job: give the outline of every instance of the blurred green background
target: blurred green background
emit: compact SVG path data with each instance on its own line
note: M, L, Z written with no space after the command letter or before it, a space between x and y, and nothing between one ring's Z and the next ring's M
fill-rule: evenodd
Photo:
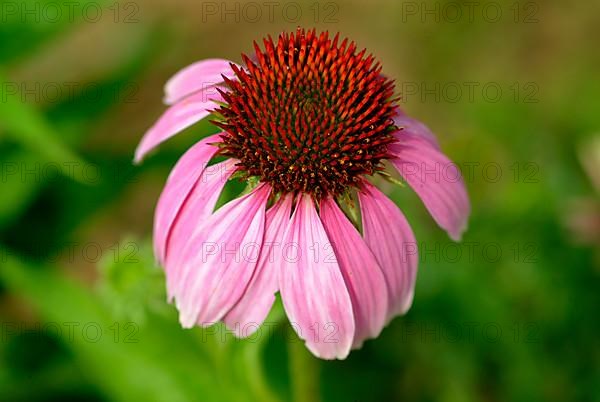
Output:
M80 1L1 1L0 10L0 401L458 401L600 401L599 285L600 249L600 38L599 2L532 1L472 2L420 1L342 2L202 2L190 0ZM397 318L375 339L344 361L318 361L290 336L287 321L279 304L258 336L242 342L220 328L181 330L175 309L165 302L164 275L154 264L150 243L154 205L171 167L189 145L214 130L207 124L198 124L164 145L140 167L131 166L133 150L144 132L165 109L161 102L163 84L175 71L200 58L219 57L240 61L240 52L250 52L252 40L301 26L342 32L376 55L386 74L395 78L405 112L424 121L437 133L444 150L464 171L473 207L469 230L460 244L453 244L432 220L411 190L390 185L384 189L402 208L414 230L421 250L415 302L406 316Z

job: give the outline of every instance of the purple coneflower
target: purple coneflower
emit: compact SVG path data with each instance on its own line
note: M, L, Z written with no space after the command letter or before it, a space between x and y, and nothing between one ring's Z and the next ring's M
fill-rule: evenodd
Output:
M377 174L387 177L383 163L386 159L418 194L437 223L457 241L465 228L470 207L463 180L429 173L451 164L427 127L403 114L395 103L393 81L382 75L380 65L349 41L299 29L296 33L281 34L276 42L266 38L263 50L256 44L253 58L242 55L243 66L221 59L203 60L183 69L167 82L165 103L172 105L145 135L135 154L139 162L150 149L211 114L222 131L198 142L183 155L172 171L155 210L154 241L156 257L165 268L169 300L175 300L183 327L208 326L222 320L238 337L250 336L265 319L278 291L292 326L311 352L324 359L345 358L351 349L360 347L365 339L376 337L394 316L407 312L412 302L418 260L413 232L399 208L366 178ZM216 202L229 179L244 180L248 185L243 194L215 211ZM222 157L226 160L208 165L214 157Z

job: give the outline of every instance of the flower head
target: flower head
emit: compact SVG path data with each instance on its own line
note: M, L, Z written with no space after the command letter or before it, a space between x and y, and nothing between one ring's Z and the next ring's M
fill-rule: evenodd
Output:
M216 123L225 131L223 153L239 160L240 169L248 175L270 184L275 192L298 192L309 193L318 199L327 195L341 195L350 187L358 187L362 175L371 175L381 168L380 163L388 154L387 145L394 141L393 132L397 130L394 123L393 82L382 75L372 56L365 57L365 50L357 54L355 45L345 40L340 43L337 35L332 41L325 32L317 36L314 31L298 31L296 35L282 35L276 43L269 39L264 41L264 52L256 46L256 63L244 56L246 70L233 66L236 80L224 80L230 90L221 92L226 105L217 110L224 121Z
M184 154L171 173L156 208L154 232L155 253L166 272L169 297L175 300L183 327L206 326L222 320L240 337L251 335L266 318L278 290L293 327L314 354L323 358L343 358L366 339L376 337L393 316L407 312L412 302L417 268L416 243L411 229L399 208L367 179L384 172L386 159L418 194L438 224L454 239L459 239L466 226L470 206L461 177L429 173L452 165L441 152L436 139L426 126L406 116L395 103L393 81L384 76L374 58L345 39L298 29L295 33L281 34L276 41L267 38L262 49L255 43L253 57L242 55L243 65L216 59L197 62L176 74L166 85L166 103L173 105L145 135L136 152L137 161L158 144L209 115L222 132L203 139ZM215 211L215 206L226 181L233 179L247 181L248 191ZM208 165L216 155L226 157L224 162ZM346 212L360 210L360 219Z

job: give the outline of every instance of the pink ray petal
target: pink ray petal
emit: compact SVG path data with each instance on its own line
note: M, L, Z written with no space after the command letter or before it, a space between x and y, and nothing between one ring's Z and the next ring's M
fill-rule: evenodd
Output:
M412 137L415 140L423 140L428 142L437 149L441 149L436 137L426 125L415 119L409 117L401 112L393 118L395 123L401 130L395 132L394 135L397 140L401 140L408 136Z
M351 298L356 329L352 348L360 348L365 339L377 337L385 325L388 305L388 295L385 278L375 257L359 233L332 198L327 198L321 202L320 215L328 237L333 247L338 263Z
M181 266L176 269L182 273L182 285L175 296L177 308L180 312L181 325L188 328L197 323L203 326L208 326L220 321L240 298L245 290L254 272L262 245L264 233L266 204L271 190L270 186L263 184L247 195L231 201L216 211L188 242L181 259Z
M220 163L207 167L194 186L179 213L168 238L168 248L165 254L165 270L167 279L168 299L172 300L178 288L182 287L182 271L174 268L180 267L183 254L189 240L193 238L197 232L201 230L208 221L214 210L223 188L233 173L237 170L237 159L229 159Z
M418 263L417 244L411 228L401 211L393 202L374 186L365 181L358 196L361 209L363 233L365 241L375 256L383 271L388 288L389 305L387 319L388 321L397 315L406 313L412 304Z
M312 200L309 195L303 195L298 201L289 226L282 239L283 260L279 274L279 286L283 304L292 325L300 338L305 340L307 348L318 357L326 359L344 359L348 354L353 343L355 328L351 299L330 243Z
M265 235L263 245L254 275L243 296L227 314L224 320L228 327L233 330L237 337L247 337L253 334L263 322L267 316L275 300L275 294L278 290L278 270L282 263L281 240L285 230L289 224L293 196L288 194L280 199L273 207L268 210L266 216Z
M229 64L236 64L226 59L206 59L194 63L180 70L168 80L165 86L165 97L164 102L169 105L173 104L194 93L205 88L223 83L222 75L232 79L235 75Z
M457 166L450 161L443 153L427 141L407 136L397 142L389 145L388 150L395 158L389 160L419 196L430 213L439 226L446 230L451 238L456 241L460 240L467 226L468 217L470 213L470 205L464 182Z
M146 154L160 144L176 134L206 117L210 114L210 110L217 107L216 101L223 101L222 96L213 86L199 91L170 107L148 131L144 135L135 152L134 162L139 164Z
M154 247L155 255L161 264L164 263L167 240L171 231L172 225L188 195L201 175L210 160L217 152L219 148L211 144L222 142L219 134L215 134L204 139L198 142L193 146L180 158L170 174L166 184L160 196L155 210L154 227Z

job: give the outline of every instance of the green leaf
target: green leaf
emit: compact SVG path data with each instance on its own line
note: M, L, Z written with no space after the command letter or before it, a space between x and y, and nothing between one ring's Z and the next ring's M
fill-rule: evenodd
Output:
M198 343L188 332L180 329L177 323L153 317L152 326L141 327L136 323L115 322L99 300L89 290L57 274L55 270L47 267L35 267L25 263L5 250L0 249L3 262L0 279L11 293L18 294L31 304L42 317L45 323L53 323L62 329L62 337L65 344L73 349L89 377L114 401L166 401L170 402L198 400L222 401L217 388L214 370L205 351L200 350ZM69 326L74 330L68 331Z
M74 180L84 182L82 171L85 166L83 161L61 142L58 134L45 119L42 114L23 101L16 85L6 80L4 76L0 71L0 97L0 127L6 136L10 137L16 142L39 155L44 162L58 164L60 171L68 174Z
M156 265L151 246L147 240L143 242L133 237L124 239L110 248L98 265L100 276L98 285L99 295L117 319L134 321L145 326L149 313L154 313L165 316L169 307L166 302L165 280L163 271Z
M35 157L29 152L21 150L15 150L15 152L11 152L8 157L4 158L0 172L0 181L2 189L2 202L0 202L0 228L4 228L16 221L31 203L38 192L42 181L26 177L20 166L33 166L36 162Z

